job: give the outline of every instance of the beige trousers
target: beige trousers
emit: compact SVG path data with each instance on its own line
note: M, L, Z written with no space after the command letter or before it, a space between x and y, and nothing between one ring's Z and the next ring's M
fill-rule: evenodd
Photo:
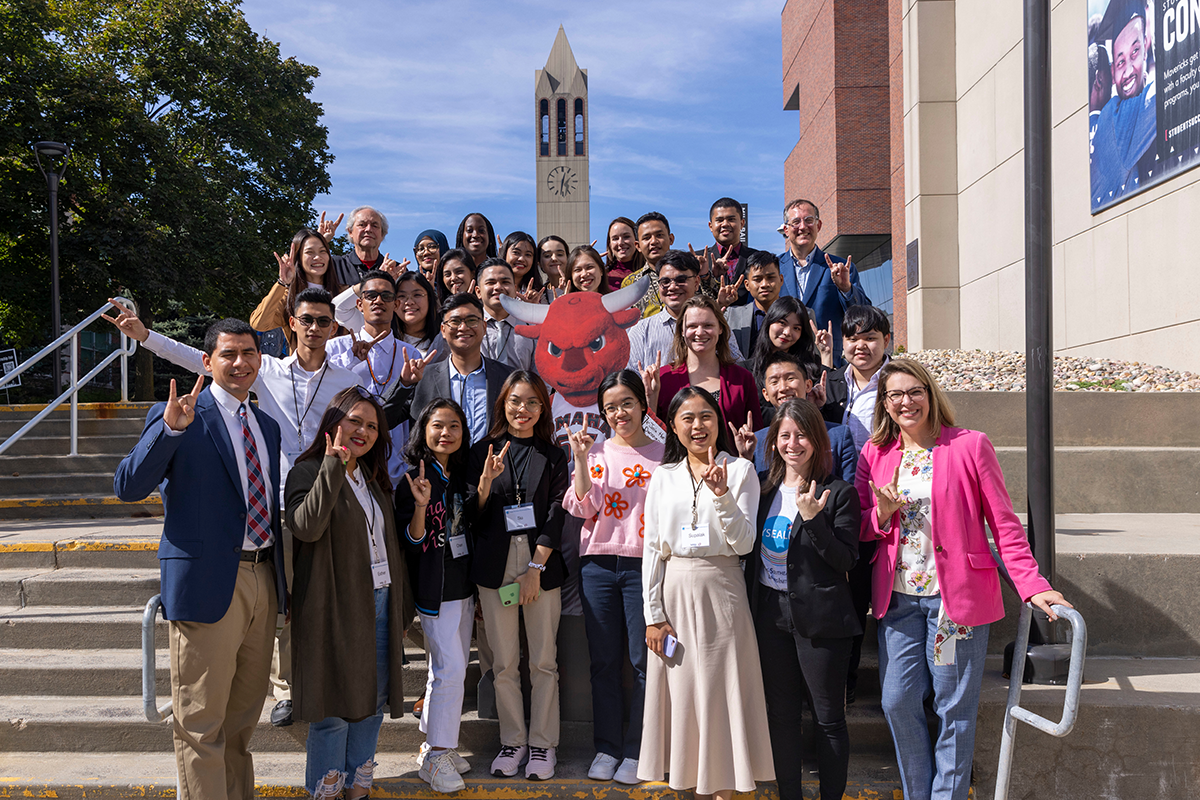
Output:
M276 624L270 678L273 696L277 702L291 699L291 655L290 651L291 637L290 623L284 615L279 615ZM294 539L289 527L282 525L282 535L286 584L290 591L293 584L293 563Z
M514 746L558 747L560 723L556 641L561 609L561 589L543 590L538 600L526 605L503 606L497 590L480 587L479 592L488 640L492 650L496 700L502 745ZM511 540L503 583L509 584L526 571L531 558L528 535L514 535ZM519 670L520 653L519 624L523 614L529 649L529 667L532 691L529 726L526 730L523 700Z
M255 796L253 762L248 745L262 712L267 691L277 607L274 565L270 561L257 564L240 562L232 600L224 617L216 623L170 622L170 656L173 711L173 735L178 775L179 800L248 800Z

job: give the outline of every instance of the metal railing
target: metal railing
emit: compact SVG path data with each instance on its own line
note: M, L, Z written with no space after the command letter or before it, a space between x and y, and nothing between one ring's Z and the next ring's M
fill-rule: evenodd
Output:
M120 336L121 346L109 354L80 380L79 375L79 334L109 309L124 310L107 301L105 304L17 367L0 378L0 390L48 354L56 357L60 347L70 341L70 383L66 390L47 405L23 426L0 444L0 456L69 398L70 402L70 456L78 455L78 391L98 376L110 363L119 358L121 362L121 402L128 402L128 358L136 352L137 342L128 338L123 332ZM116 298L134 309L134 303L124 298Z
M1008 799L1017 721L1023 722L1054 737L1064 737L1072 731L1077 716L1080 690L1084 674L1084 662L1087 644L1087 629L1082 615L1074 609L1059 605L1052 606L1055 613L1071 623L1073 638L1063 715L1060 722L1055 723L1020 706L1026 656L1032 617L1032 604L1024 603L1021 609L1010 674L1010 683L1003 728L994 800Z
M148 721L158 723L166 720L172 713L172 701L168 700L163 706L157 706L156 683L156 658L155 637L156 619L162 606L161 595L155 595L147 603L144 611L142 625L142 673L144 713Z

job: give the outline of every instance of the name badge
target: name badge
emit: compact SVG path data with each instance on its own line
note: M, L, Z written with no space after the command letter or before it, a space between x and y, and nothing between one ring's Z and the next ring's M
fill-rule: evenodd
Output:
M372 563L371 567L373 582L373 589L379 589L389 586L391 582L389 567L387 561Z
M452 555L455 559L463 557L468 554L468 549L465 534L454 535L449 537L449 543Z
M710 546L709 526L707 523L697 525L694 529L690 524L685 524L681 526L684 541L689 548L694 549L706 548Z
M537 526L532 502L517 505L505 506L504 511L506 530L510 532L531 529Z

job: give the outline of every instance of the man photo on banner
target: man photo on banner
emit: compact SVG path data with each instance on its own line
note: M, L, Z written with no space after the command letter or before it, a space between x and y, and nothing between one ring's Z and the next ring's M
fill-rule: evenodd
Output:
M1153 39L1145 0L1112 0L1099 30L1111 33L1111 73L1115 93L1101 109L1092 143L1091 166L1092 204L1094 208L1134 191L1153 168L1154 151L1151 147L1158 131L1156 92L1153 70Z

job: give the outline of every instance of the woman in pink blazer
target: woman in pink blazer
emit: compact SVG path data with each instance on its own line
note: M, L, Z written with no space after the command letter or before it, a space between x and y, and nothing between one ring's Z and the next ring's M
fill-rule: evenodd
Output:
M758 390L752 373L734 362L730 349L731 330L715 300L698 294L685 304L680 314L673 345L672 366L662 368L655 376L653 368L642 373L651 404L660 419L665 419L672 400L679 391L689 386L703 388L716 398L724 420L736 428L748 423L753 431L764 428Z
M910 359L893 359L880 371L873 436L861 452L856 479L862 507L862 540L878 542L873 568L872 613L878 620L882 704L895 744L906 800L965 800L968 796L974 748L974 730L990 625L1004 616L997 565L990 550L984 524L992 529L997 549L1021 595L1055 619L1051 604L1070 605L1040 575L1023 529L1013 509L992 444L984 433L953 427L953 408L925 367ZM941 724L937 743L930 743L923 702L930 693Z

